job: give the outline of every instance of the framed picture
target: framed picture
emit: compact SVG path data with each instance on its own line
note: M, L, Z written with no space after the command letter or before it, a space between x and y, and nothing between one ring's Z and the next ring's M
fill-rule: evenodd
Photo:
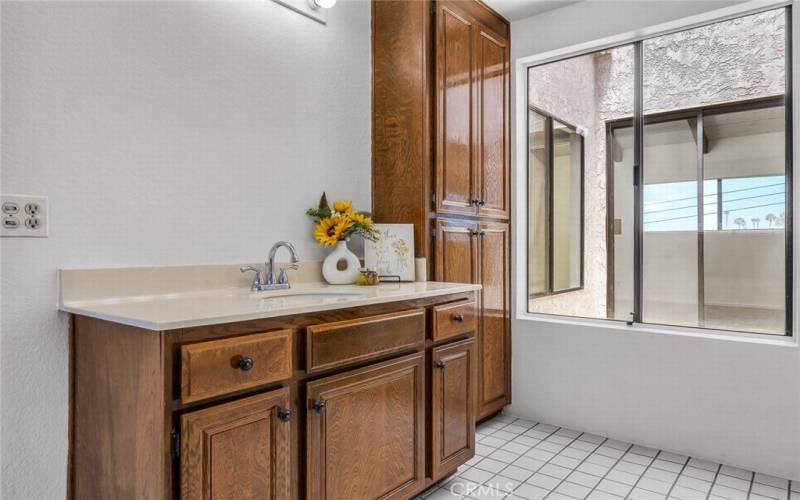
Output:
M415 281L414 246L414 224L376 224L375 227L381 236L377 242L365 241L365 267L369 269L375 269L379 276L398 276L401 281Z

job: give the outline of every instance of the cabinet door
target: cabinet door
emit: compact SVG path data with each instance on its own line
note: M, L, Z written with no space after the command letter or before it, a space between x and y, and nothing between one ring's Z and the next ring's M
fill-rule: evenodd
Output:
M480 261L479 270L480 282L483 286L479 294L481 314L478 335L478 353L480 361L478 407L478 417L482 418L495 412L511 402L511 370L510 305L510 249L509 226L504 223L481 223L479 229Z
M420 488L424 480L425 425L424 382L424 353L419 353L307 383L307 499L343 500L405 499Z
M473 102L475 95L473 82L474 30L472 21L452 2L437 2L436 26L436 208L438 212L474 214L475 183L473 162L474 132Z
M477 223L468 221L452 220L438 218L436 222L435 255L436 259L435 268L436 281L468 283L478 283L477 276L478 249L477 240Z
M431 428L432 476L434 480L438 480L474 456L475 448L475 378L477 373L475 365L475 340L472 338L433 349L432 354L432 365Z
M510 199L510 152L509 129L509 49L507 41L480 27L475 32L475 64L476 102L475 111L477 127L475 143L475 174L476 186L475 190L478 200L478 215L487 217L508 218Z
M277 500L290 498L291 457L290 448L291 425L295 417L287 412L290 404L288 387L186 414L181 417L181 500Z

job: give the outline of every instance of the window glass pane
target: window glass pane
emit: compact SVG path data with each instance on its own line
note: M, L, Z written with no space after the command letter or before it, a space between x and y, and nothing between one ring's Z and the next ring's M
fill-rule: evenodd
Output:
M554 121L553 128L552 210L553 256L553 291L560 291L578 288L581 286L582 204L582 156L583 143L582 138L573 127Z
M609 162L611 171L609 177L609 202L612 220L610 230L610 238L611 244L608 249L610 259L608 300L609 304L609 317L620 320L631 320L634 312L634 249L635 227L634 220L633 143L633 131L630 120L625 120L620 127L611 128L609 135L609 147L613 151Z
M642 306L642 318L644 322L675 325L698 326L698 175L697 154L691 121L686 118L644 125L644 144L643 229L642 237L643 253L642 276L643 299Z
M628 45L529 68L529 105L548 117L553 129L550 144L542 143L534 129L545 121L529 113L531 133L529 160L529 312L596 318L611 318L629 319L632 308L626 304L620 313L615 312L614 290L626 297L632 297L632 281L615 285L613 245L609 247L607 227L616 215L611 206L612 199L632 199L633 183L623 182L618 185L622 191L618 196L611 191L615 185L611 165L626 165L623 175L630 177L632 169L632 141L613 149L608 140L613 134L611 125L633 114L633 45ZM633 232L625 224L632 224L632 217L627 217L632 205L628 204L624 216L624 242L620 254L632 254ZM548 146L553 148L552 154L536 156ZM540 158L546 158L551 164L544 168ZM553 273L548 280L542 278L551 268ZM620 162L609 163L609 158L616 155ZM550 193L545 197L540 196L549 185ZM550 225L543 229L541 220Z
M722 231L704 233L704 327L780 334L785 331L785 246L786 240L785 215L786 189L785 166L785 126L784 105L707 115L704 119L707 142L704 163L706 177L715 179L721 187Z
M528 195L529 217L529 292L532 296L547 293L549 264L548 257L548 232L547 225L549 204L546 183L548 176L548 151L545 134L546 118L542 115L533 110L529 110L529 191Z
M643 217L642 318L644 322L757 332L785 333L785 227L779 227L782 215L785 222L785 120L782 102L785 91L786 57L785 9L777 9L642 41L644 114Z

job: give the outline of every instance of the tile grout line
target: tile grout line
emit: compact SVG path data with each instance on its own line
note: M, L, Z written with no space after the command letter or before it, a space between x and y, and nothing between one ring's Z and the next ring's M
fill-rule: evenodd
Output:
M546 434L544 438L540 438L525 434L540 425L549 425L542 422L533 422L525 419L525 423L532 423L529 428L527 425L516 425L526 429L521 432L503 431L513 436L509 438L495 438L499 441L503 441L501 445L494 447L484 445L492 450L486 455L481 457L475 464L467 469L476 468L482 472L493 473L492 477L508 478L518 482L517 487L507 492L503 489L495 488L488 480L479 484L487 486L504 497L514 495L514 492L519 490L522 485L526 484L545 489L541 486L528 482L535 474L541 474L558 480L557 484L541 498L552 498L554 494L563 495L572 498L573 496L555 491L565 483L575 484L586 487L588 485L569 480L570 476L577 471L599 479L583 498L587 498L596 492L609 493L598 489L601 482L607 479L611 482L617 482L631 489L625 497L630 499L637 487L642 492L653 493L663 495L638 486L649 470L654 469L663 470L659 467L655 467L655 463L665 451L658 450L648 463L633 485L629 485L623 482L612 480L607 477L624 459L627 454L631 453L640 454L631 451L637 445L630 443L625 450L614 449L624 452L615 459L602 476L578 470L583 464L588 463L588 458L594 455L601 455L596 453L598 449L606 445L610 438L601 436L596 436L603 439L597 444L590 441L584 441L594 447L590 450L575 448L588 454L573 466L558 464L558 466L568 470L567 474L562 478L558 478L540 470L548 465L556 465L553 461L560 456L574 460L578 459L563 453L583 437L590 434L586 432L580 432L565 444L547 440L554 436L558 435L562 438L566 437L557 434L562 430L577 432L567 428L554 426L554 430ZM680 468L664 497L669 498L677 486L677 481L684 475L691 462L692 457L687 457L681 464ZM709 500L713 494L713 489L718 483L719 477L723 474L721 469L724 464L718 463L712 479L706 482L710 485L704 499ZM503 468L496 472L476 467L480 462L488 458L503 463ZM513 477L503 475L503 471L509 469L511 465L523 471L531 473L526 479L521 481ZM503 427L490 427L486 429L491 432L480 439L491 437L498 432L507 428L523 418L514 418L509 421L501 423ZM535 449L554 454L548 460L542 460L525 455ZM534 469L514 464L521 458L526 458L542 464ZM497 451L503 451L509 455L517 455L511 462L490 457ZM800 481L787 480L785 495L785 500L792 500L792 487ZM746 494L749 499L753 494L753 489L755 482L755 471L746 471L751 475ZM544 442L560 445L561 449L557 452L541 448L537 448ZM502 448L510 444L515 444L525 450L520 453ZM534 444L529 446L515 441L522 437L538 441ZM463 498L467 500L476 500L469 496L475 491L471 489ZM440 485L443 481L436 485L436 489L447 489ZM667 472L674 472L674 469L662 469ZM662 478L651 478L665 483ZM701 492L688 485L691 490ZM606 454L601 456L610 459ZM457 473L453 475L457 477L461 474ZM667 461L677 464L680 462Z
M713 490L719 476L721 470L722 464L720 463L717 468L717 470L712 481L711 480L711 485L706 495L706 500L710 499L711 494L712 489Z
M623 457L633 448L634 444L630 444L619 458L615 459L614 465L611 465L607 472L601 477L599 482L592 489L592 490L587 497L591 495L597 488L597 487L603 480L607 479L608 474L621 462ZM602 442L605 443L610 438L607 438ZM611 479L607 480L614 482L618 482ZM608 493L602 490L598 490L606 493ZM625 486L631 486L626 484L625 484ZM619 484L624 484L623 482Z
M650 468L658 456L661 454L662 450L658 450L658 451L654 457L652 457L649 463L643 472L639 476L626 497L626 498L630 498L630 496L634 491L641 480ZM650 491L649 489L644 491ZM656 493L655 491L651 493ZM676 480L677 482L677 477Z
M556 429L551 432L544 438L539 440L539 442L534 445L529 447L525 452L519 455L520 457L524 457L526 453L535 448L539 444L544 441L548 438L556 434L563 427L558 427L552 426ZM554 454L554 456L549 459L542 464L535 472L534 470L532 475L536 473L540 469L546 465L554 458L559 454ZM509 466L514 464L512 463L507 463L506 467L495 473L493 473L495 476L498 475ZM495 429L495 432L501 430L516 421L521 419L517 418L503 427L499 429ZM546 425L550 424L544 424L541 422L537 422L535 425L526 430L526 432L531 429L535 429L536 426L541 424ZM505 445L506 444L513 441L513 437L511 440L506 441ZM500 450L500 447L495 447L494 451ZM524 435L524 432L517 435L517 437ZM482 458L491 458L489 455ZM518 488L515 489L508 493L509 494L514 493L512 492ZM521 484L525 484L525 481L522 481ZM570 442L570 444L575 441L574 440ZM491 437L491 434L487 435ZM484 470L483 468L478 470ZM491 472L490 470L485 472ZM473 491L470 491L467 495ZM542 430L538 432L543 432ZM492 460L497 460L496 458ZM502 476L505 477L507 476ZM480 483L483 484L485 483Z
M689 462L691 458L687 456L686 459L682 465L681 469L677 474L676 478L671 486L669 491L667 493L666 497L669 499L672 492L677 484L678 479L682 476L684 471L688 465ZM660 451L659 454L660 456Z
M592 451L587 454L575 467L571 468L571 471L562 479L560 481L544 498L546 498L565 482L567 482L567 478L573 473L576 472L578 467L583 464L588 457L594 452ZM580 437L587 433L582 432L568 444L557 454L553 458L559 455L572 444L577 441L578 441ZM606 437L602 442L595 447L595 450L608 440ZM587 495L588 496L593 491L593 487ZM580 451L586 451L585 449Z
M554 453L552 457L547 460L543 461L543 464L534 471L533 472L533 473L528 479L537 473L544 467L549 464L556 457L561 453L559 451L558 453ZM528 451L532 450L534 448L539 444L544 441L548 438L556 434L559 430L563 429L563 427L557 427L554 431L550 433L547 437L539 441L541 442L536 445L532 446ZM563 447L565 448L577 440L577 436L568 444ZM519 486L515 488L508 494L513 494L513 492L520 488L519 487ZM532 483L527 483L527 479L526 481L522 481L521 484L530 484ZM549 477L553 477L548 475L546 475L548 474L540 473ZM579 437L585 433L581 433L578 437ZM525 456L524 454L520 456ZM548 450L543 450L546 451ZM537 485L532 485L535 486ZM549 491L548 494L549 496Z

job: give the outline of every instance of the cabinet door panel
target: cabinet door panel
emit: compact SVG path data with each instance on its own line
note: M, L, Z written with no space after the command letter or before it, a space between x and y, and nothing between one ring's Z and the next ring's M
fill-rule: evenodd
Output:
M286 421L278 418L278 412L289 407L289 392L287 387L271 392L185 414L181 418L181 500L224 500L233 498L245 500L281 500L290 498L291 457L290 452L291 418Z
M477 239L475 235L477 231L477 223L466 221L442 219L436 219L436 233L435 250L436 258L435 273L437 281L468 283L477 283Z
M511 356L510 321L509 311L510 307L510 244L508 224L498 223L482 223L480 227L480 283L484 286L479 294L482 314L478 335L481 368L479 374L479 418L497 411L511 402L510 372Z
M451 472L460 465L475 455L475 377L477 373L475 367L475 342L473 338L436 348L432 353L432 412L431 425L432 478L436 480Z
M476 81L477 91L476 114L477 123L476 154L476 178L478 186L476 191L480 199L479 212L480 216L508 218L509 212L510 164L509 119L509 84L508 45L506 41L483 30L476 30Z
M409 493L418 489L424 480L425 429L424 424L424 353L416 353L402 358L310 382L307 386L308 429L307 492L309 499L341 500L358 499L397 499L410 497Z
M436 161L437 211L463 213L474 213L475 209L471 201L474 197L473 138L473 101L474 97L473 74L473 24L452 5L437 2L436 44L437 48L436 76L437 82L437 126Z

